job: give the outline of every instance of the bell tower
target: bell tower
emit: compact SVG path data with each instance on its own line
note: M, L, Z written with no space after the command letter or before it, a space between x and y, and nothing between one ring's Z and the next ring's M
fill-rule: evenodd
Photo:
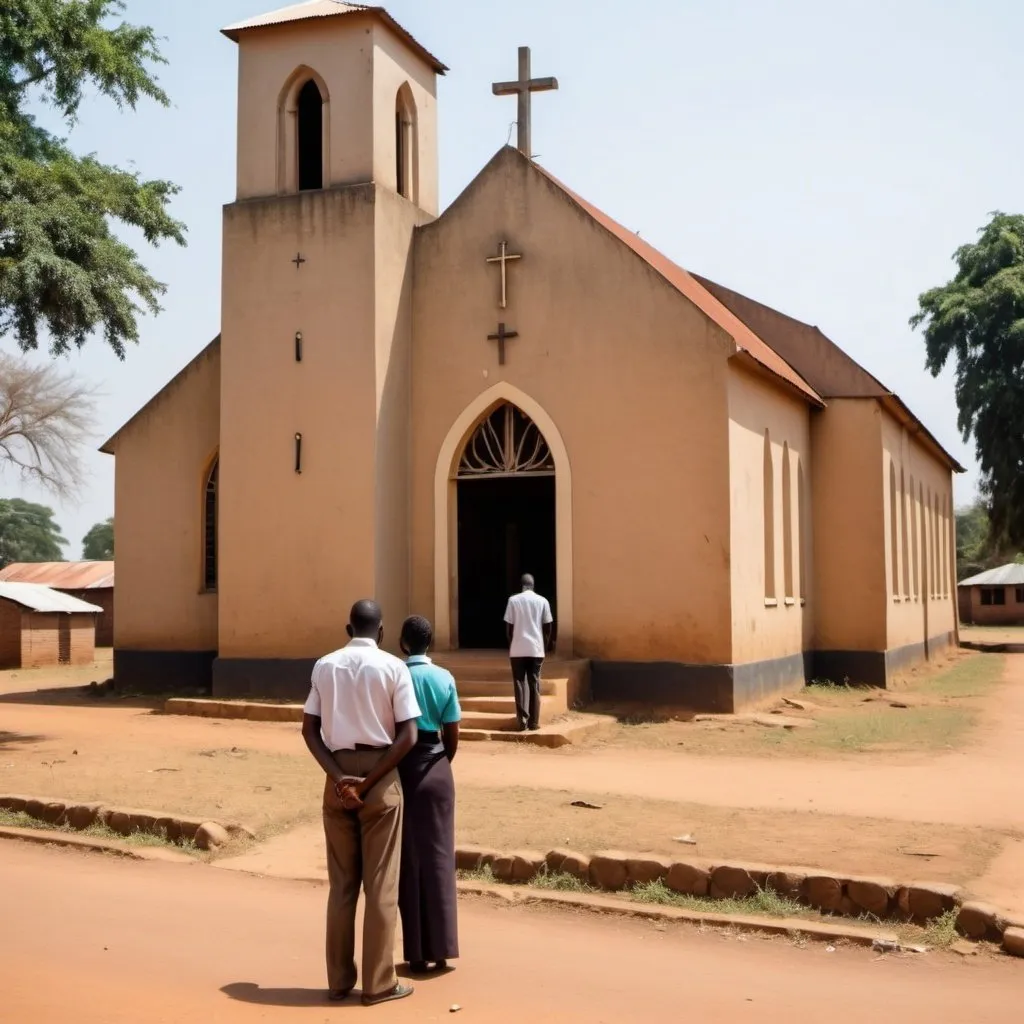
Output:
M330 0L313 0L227 27L224 32L239 48L237 199L224 210L219 487L218 660L213 668L215 694L304 693L312 659L343 643L348 608L355 599L374 596L383 604L391 643L408 605L408 390L411 356L411 257L415 229L438 214L436 82L447 69L382 9Z

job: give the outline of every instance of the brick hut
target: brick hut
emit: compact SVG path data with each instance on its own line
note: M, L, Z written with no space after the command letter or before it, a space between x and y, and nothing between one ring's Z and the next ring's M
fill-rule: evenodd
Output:
M96 624L95 647L113 647L113 617L114 561L80 561L73 562L13 563L0 570L0 582L41 584L102 609Z
M95 638L97 617L104 609L43 585L35 584L0 582L0 669L37 668L61 665L89 665L95 660Z

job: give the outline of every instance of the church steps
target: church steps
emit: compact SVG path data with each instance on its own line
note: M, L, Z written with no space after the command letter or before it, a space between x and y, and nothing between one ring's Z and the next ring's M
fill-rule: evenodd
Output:
M517 724L517 720L513 707L511 713L499 714L480 712L464 712L460 728L468 730L479 730L493 732L515 731Z
M515 716L515 701L513 696L501 697L469 697L465 698L459 697L464 717L470 714L482 713ZM547 722L566 712L566 706L553 699L541 699L541 722Z
M456 677L457 689L460 699L467 698L499 698L513 695L513 682L510 674L507 679L496 681L460 678ZM541 679L541 690L542 696L555 697L564 697L567 690L567 679Z

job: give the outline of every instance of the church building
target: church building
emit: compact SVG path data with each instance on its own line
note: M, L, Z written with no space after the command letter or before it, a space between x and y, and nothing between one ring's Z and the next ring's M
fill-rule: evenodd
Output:
M377 597L385 611L386 645L395 650L401 619L416 612L433 620L438 652L502 648L504 603L525 571L553 604L560 655L589 661L592 695L728 712L813 678L879 684L956 641L952 475L961 469L901 400L817 329L681 268L579 196L531 159L531 93L558 87L554 79L531 79L529 50L520 50L520 77L493 90L518 97L519 146L502 148L443 213L438 199L437 80L448 69L380 7L312 0L226 28L239 53L237 196L224 210L220 334L102 447L116 458L115 674L119 683L141 691L200 686L222 696L304 696L313 659L344 643L347 611L356 598Z

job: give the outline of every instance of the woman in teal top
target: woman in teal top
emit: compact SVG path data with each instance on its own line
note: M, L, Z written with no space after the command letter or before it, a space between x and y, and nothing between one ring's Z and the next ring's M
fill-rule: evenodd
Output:
M416 974L427 971L430 964L440 970L458 956L454 813L455 809L455 790L451 764L457 750L461 715L455 681L449 672L433 664L427 654L433 638L430 621L418 616L407 619L402 628L401 641L422 715L418 721L419 741L399 766L404 795L402 855L399 889L399 905L402 921L405 959Z

